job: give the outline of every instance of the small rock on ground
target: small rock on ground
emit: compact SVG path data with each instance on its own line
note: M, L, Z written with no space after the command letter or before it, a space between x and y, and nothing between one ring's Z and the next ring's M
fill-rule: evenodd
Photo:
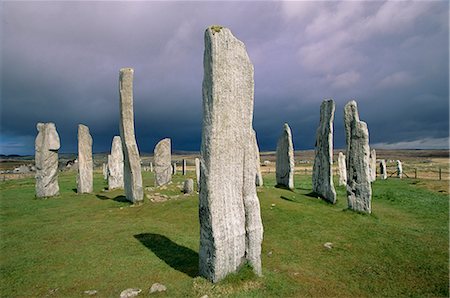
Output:
M150 294L157 292L162 292L167 290L166 286L165 286L162 284L158 283L154 283L151 287L150 290Z
M85 291L84 292L84 293L90 296L95 295L97 294L97 290L87 290Z
M328 249L332 249L333 247L333 243L329 242L326 242L324 245L325 248Z
M129 288L121 292L120 297L121 298L128 298L135 297L140 294L142 290L137 288Z

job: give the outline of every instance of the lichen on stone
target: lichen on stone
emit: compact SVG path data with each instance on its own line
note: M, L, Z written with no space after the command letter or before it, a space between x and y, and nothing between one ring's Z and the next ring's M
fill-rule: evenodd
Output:
M218 33L220 32L223 27L224 26L217 25L214 25L210 26L210 28L211 29L213 34Z

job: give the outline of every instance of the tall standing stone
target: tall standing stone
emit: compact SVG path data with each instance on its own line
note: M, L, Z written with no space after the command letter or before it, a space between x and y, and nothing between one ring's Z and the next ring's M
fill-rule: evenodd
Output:
M138 147L136 142L134 128L133 94L133 76L134 72L132 68L122 68L120 71L119 83L120 101L120 133L124 158L124 186L126 199L136 204L143 202L143 188L141 168L141 164Z
M182 175L186 175L187 173L187 168L186 159L183 159L182 162Z
M376 170L377 166L376 157L376 150L374 149L373 148L370 152L370 181L372 182L376 181Z
M102 166L102 171L104 179L107 180L108 178L108 172L107 163L103 163Z
M380 174L382 179L385 180L387 179L387 171L386 166L386 162L384 159L380 161Z
M77 193L93 193L93 166L92 147L93 141L87 126L80 124L78 126L78 164L77 187Z
M171 142L170 138L165 138L159 142L155 147L154 152L154 161L155 165L154 169L155 173L155 186L161 186L166 184L170 182L172 177L172 174L175 169L176 172L176 166L172 168L171 161Z
M338 164L339 182L339 186L343 186L342 185L346 186L347 184L347 176L346 163L346 159L345 155L341 152L339 152L338 160Z
M403 175L402 162L399 160L396 161L397 165L397 177L401 179L402 179Z
M207 28L205 35L203 98L203 115L201 157L199 214L200 226L199 273L210 281L216 282L222 279L228 274L237 271L246 260L252 267L256 274L261 274L261 247L263 232L259 202L256 191L255 181L256 161L252 127L254 91L253 68L243 43L234 37L229 29L217 26Z
M282 133L278 140L276 152L276 177L277 185L288 187L290 189L294 189L294 169L295 165L294 160L294 150L293 146L291 129L286 122L283 127Z
M367 124L359 120L359 116L356 101L351 101L344 107L344 122L346 134L347 152L347 189L348 207L353 210L362 212L371 213L371 200L372 192L370 180L370 161L369 134Z
M38 134L35 140L35 162L36 172L35 176L36 182L35 189L37 198L55 196L59 194L58 175L58 151L60 147L60 140L54 123L38 123L37 126Z
M200 183L200 162L199 158L195 158L195 169L197 185L197 189L199 189Z
M150 162L150 172L153 172L153 164L154 163Z
M333 124L335 108L335 104L333 100L324 100L321 105L320 110L320 121L319 126L316 132L315 157L313 168L312 183L313 191L321 197L332 204L336 204L336 192L334 187L332 167L333 165Z
M108 188L109 190L120 188L124 188L124 160L122 148L122 144L120 136L114 136L112 143L111 149L111 153L108 157Z
M263 179L261 171L260 159L260 155L259 148L257 141L256 133L253 129L253 139L254 143L253 145L255 149L256 163L256 173L255 182L256 186L263 186Z

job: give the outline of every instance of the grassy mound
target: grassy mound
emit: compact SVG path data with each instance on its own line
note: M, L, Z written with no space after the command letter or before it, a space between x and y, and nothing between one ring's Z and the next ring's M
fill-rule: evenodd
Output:
M67 297L86 296L85 290L97 290L100 297L118 297L122 290L134 287L143 289L141 296L147 296L151 285L157 281L167 286L167 291L158 295L174 297L199 297L206 294L213 297L371 296L448 296L448 196L420 188L413 179L377 181L373 184L373 212L371 216L346 211L345 188L337 187L338 203L331 206L311 194L311 176L296 175L296 191L274 188L274 174L264 176L265 186L258 189L265 231L262 258L264 277L256 278L248 266L215 285L198 276L198 247L199 243L198 194L184 196L179 189L184 176L176 175L172 184L164 188L153 188L153 174L144 172L144 182L147 196L144 205L133 207L123 198L123 191L104 191L106 184L99 173L95 174L95 194L76 195L75 173L63 173L60 177L60 197L43 200L34 199L34 179L0 182L1 266L0 297L46 296ZM168 200L161 202L150 202L154 195ZM333 249L324 248L326 242L332 242Z

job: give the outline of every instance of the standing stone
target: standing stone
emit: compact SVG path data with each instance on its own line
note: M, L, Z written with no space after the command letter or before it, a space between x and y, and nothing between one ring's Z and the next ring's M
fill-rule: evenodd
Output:
M347 189L348 207L353 210L362 212L371 213L371 200L372 192L370 180L370 160L369 135L367 125L365 122L360 121L356 101L351 101L344 107L344 122L346 134L347 152Z
M384 159L380 161L380 174L382 179L385 180L387 179L387 177L386 162Z
M175 163L173 163L172 171L172 175L175 175L177 172L177 164Z
M153 164L154 163L150 162L150 172L153 172Z
M187 171L187 166L186 161L184 158L182 161L182 175L186 175Z
M111 153L108 157L108 189L110 190L124 187L124 161L122 148L122 144L120 136L114 136L112 143L111 149Z
M93 168L92 147L93 141L87 126L80 124L78 126L78 164L77 187L77 193L93 193Z
M402 162L399 160L396 161L397 165L397 177L401 179L402 179L403 173L402 166Z
M37 198L55 196L59 194L58 175L58 151L60 147L60 140L54 123L38 123L37 126L38 134L35 140L35 161L36 173L35 175L36 181L35 189Z
M107 180L108 178L108 172L107 163L103 163L102 166L102 170L104 179Z
M295 165L294 160L294 152L292 138L291 130L288 124L285 122L282 133L278 140L276 154L276 177L277 185L288 187L290 189L294 189L294 169Z
M161 186L166 184L171 181L171 175L174 169L176 170L176 166L172 167L171 164L171 142L170 138L165 138L158 143L155 147L154 151L155 175L155 186Z
M336 192L334 187L332 167L333 165L333 124L335 108L335 104L333 100L326 100L322 102L320 109L320 122L316 133L315 156L312 179L313 192L332 204L336 204Z
M188 179L184 181L183 190L183 191L185 194L189 194L193 192L194 188L193 179Z
M200 186L200 162L199 158L195 158L195 170L196 176L197 186L198 190Z
M261 171L260 160L260 156L259 147L257 141L256 133L253 129L253 139L254 143L253 145L255 149L256 163L256 173L255 182L256 186L263 186L263 179Z
M203 94L203 118L202 131L199 214L200 224L199 274L216 283L230 273L235 272L247 261L252 267L256 274L261 275L261 248L263 229L260 213L260 207L255 184L256 160L252 128L254 91L253 68L243 43L234 37L229 29L214 25L206 30L205 35Z
M376 170L377 166L376 159L376 150L374 149L372 149L370 153L370 181L372 182L376 181Z
M345 155L341 152L339 152L338 161L339 182L339 186L346 186L347 184L347 176L346 163L346 159Z
M141 166L139 152L135 137L134 126L133 95L133 78L134 70L130 68L124 68L120 70L119 86L120 96L120 133L124 158L124 186L126 199L136 204L143 202L143 188Z

